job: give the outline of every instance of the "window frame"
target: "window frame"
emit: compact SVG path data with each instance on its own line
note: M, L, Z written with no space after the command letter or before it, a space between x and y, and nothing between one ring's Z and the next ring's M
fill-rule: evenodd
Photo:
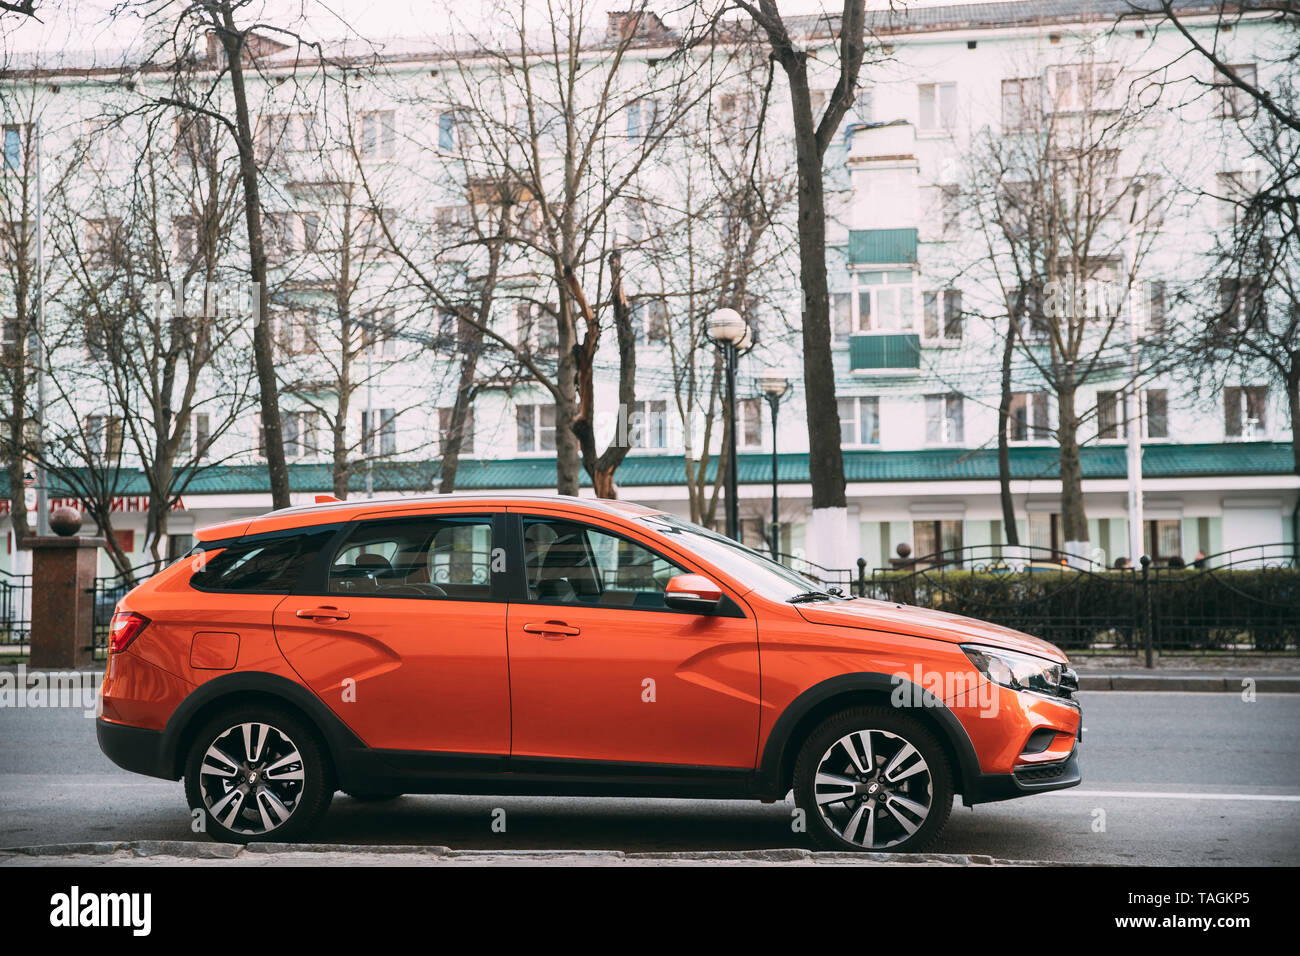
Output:
M618 529L578 516L534 510L510 512L515 521L511 536L514 558L509 564L517 569L514 585L520 603L540 607L558 607L584 611L602 611L664 613L678 615L699 616L699 612L668 607L641 607L541 600L532 597L525 563L525 527L530 520L552 523L566 523L582 528L584 532L595 531L644 549L660 560L677 569L678 574L704 574L705 572L691 567L678 558L670 557L665 551ZM723 599L717 611L707 616L746 617L736 601L730 599L721 583L709 575L723 592ZM585 546L590 549L590 540L585 540Z
M315 596L332 599L379 598L394 600L404 599L440 603L504 604L511 600L508 572L493 570L493 557L503 545L507 533L501 524L508 514L501 510L472 511L452 510L421 510L384 513L368 513L338 524L336 536L317 554L315 563L303 574L303 586L289 593L296 595ZM475 597L398 594L385 594L381 592L349 592L331 591L329 577L335 558L357 531L369 526L401 522L407 524L419 520L434 521L456 519L482 519L489 527L489 565L488 596L480 598Z

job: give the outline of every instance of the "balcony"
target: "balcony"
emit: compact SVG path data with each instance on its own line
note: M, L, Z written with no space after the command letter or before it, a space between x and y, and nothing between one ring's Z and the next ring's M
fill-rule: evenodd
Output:
M854 372L887 371L917 371L920 367L920 336L914 333L884 333L851 335L849 342L850 369Z
M853 130L848 160L851 164L877 162L904 163L915 160L916 131L913 125L904 121L897 121L886 124L873 124L857 126Z
M918 230L914 228L892 229L850 230L849 235L849 264L854 265L875 264L886 265L917 263Z

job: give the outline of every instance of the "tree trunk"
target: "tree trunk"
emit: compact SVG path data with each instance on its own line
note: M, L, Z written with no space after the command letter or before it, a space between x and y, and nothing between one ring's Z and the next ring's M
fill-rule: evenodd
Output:
M798 232L801 286L803 294L802 334L804 383L810 448L809 463L813 509L846 508L844 468L840 442L841 435L831 349L830 302L826 269L824 187L821 156L813 123L805 59L781 58L789 78L793 107L798 173Z
M1300 352L1292 352L1286 383L1290 427L1292 434L1293 464L1294 472L1300 477L1300 437L1297 433L1297 428L1300 423ZM1291 513L1293 550L1296 561L1300 563L1300 494Z
M557 332L557 372L555 385L561 399L556 403L555 429L557 494L578 496L580 486L581 454L579 440L572 427L576 402L575 322L573 315L573 304L566 290L563 275L556 277L559 289L560 313Z
M1062 485L1061 502L1061 525L1063 542L1085 542L1089 540L1082 488L1082 476L1078 438L1078 422L1075 406L1076 395L1072 387L1057 390L1058 410L1059 471Z
M290 505L290 488L284 449L278 396L279 392L269 327L266 258L262 229L258 173L243 70L242 54L245 37L236 29L230 3L226 1L220 8L219 34L226 54L235 109L236 141L239 153L240 174L243 187L250 260L250 278L256 288L258 313L255 319L253 334L253 350L260 395L263 437L273 509L281 509Z
M1022 315L1024 293L1017 294L1016 308L1009 317L1007 333L1003 343L1001 373L1001 390L998 417L999 426L997 447L1000 496L1003 519L1004 535L1007 545L1019 546L1018 528L1011 488L1011 478L1008 431L1010 420L1010 407L1012 395L1012 362L1015 345L1017 316Z
M447 433L444 437L439 478L439 493L446 494L454 491L464 436L464 429L475 395L475 380L478 360L482 349L483 333L481 325L468 323L457 324L458 348L461 354L457 392L452 411L452 417ZM490 310L490 297L482 310L486 323L486 315Z

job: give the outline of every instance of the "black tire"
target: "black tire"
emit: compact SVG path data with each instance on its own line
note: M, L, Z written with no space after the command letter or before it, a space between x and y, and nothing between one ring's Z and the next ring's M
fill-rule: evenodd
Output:
M354 800L362 802L381 802L394 800L400 798L403 794L393 793L363 792L343 791L348 796Z
M830 850L872 852L915 852L925 849L936 839L949 818L953 796L953 776L946 753L930 731L915 718L886 707L856 707L831 715L807 737L796 760L793 782L796 805L804 811L809 835L819 847ZM862 732L867 732L873 759L867 764ZM886 779L885 772L895 758L900 758L890 772L895 779ZM923 815L914 811L919 805L927 810ZM845 748L854 746L854 757ZM842 799L830 799L843 792Z
M201 811L206 832L220 842L294 841L309 831L325 813L333 797L332 770L324 747L314 728L297 715L274 706L253 704L233 707L206 721L195 736L185 762L185 793L191 811ZM205 763L205 757L214 746L226 759L214 756ZM244 787L243 797L231 797L231 791ZM244 733L244 726L268 728ZM250 748L258 759L248 760Z

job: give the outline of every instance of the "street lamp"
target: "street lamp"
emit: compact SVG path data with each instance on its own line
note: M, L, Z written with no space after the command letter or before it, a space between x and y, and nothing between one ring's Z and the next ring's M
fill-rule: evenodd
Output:
M726 485L726 535L734 540L739 540L738 478L736 449L738 444L736 433L735 384L736 355L738 346L751 338L750 327L735 309L723 308L714 312L707 322L707 335L723 350L725 370L725 398L728 432L731 437L727 460Z
M1138 213L1140 197L1145 185L1140 177L1136 177L1131 184L1132 204L1126 237L1128 268L1126 303L1128 314L1130 373L1130 383L1124 394L1124 416L1126 423L1126 440L1127 504L1129 531L1129 559L1134 567L1144 549L1141 430L1144 424L1140 397L1137 392L1141 350L1137 308L1135 300L1138 251Z
M778 372L770 371L760 376L759 382L760 388L770 407L772 427L772 502L771 549L773 560L779 561L779 547L780 533L778 487L777 431L778 409L782 398L788 393L790 385L789 380Z

